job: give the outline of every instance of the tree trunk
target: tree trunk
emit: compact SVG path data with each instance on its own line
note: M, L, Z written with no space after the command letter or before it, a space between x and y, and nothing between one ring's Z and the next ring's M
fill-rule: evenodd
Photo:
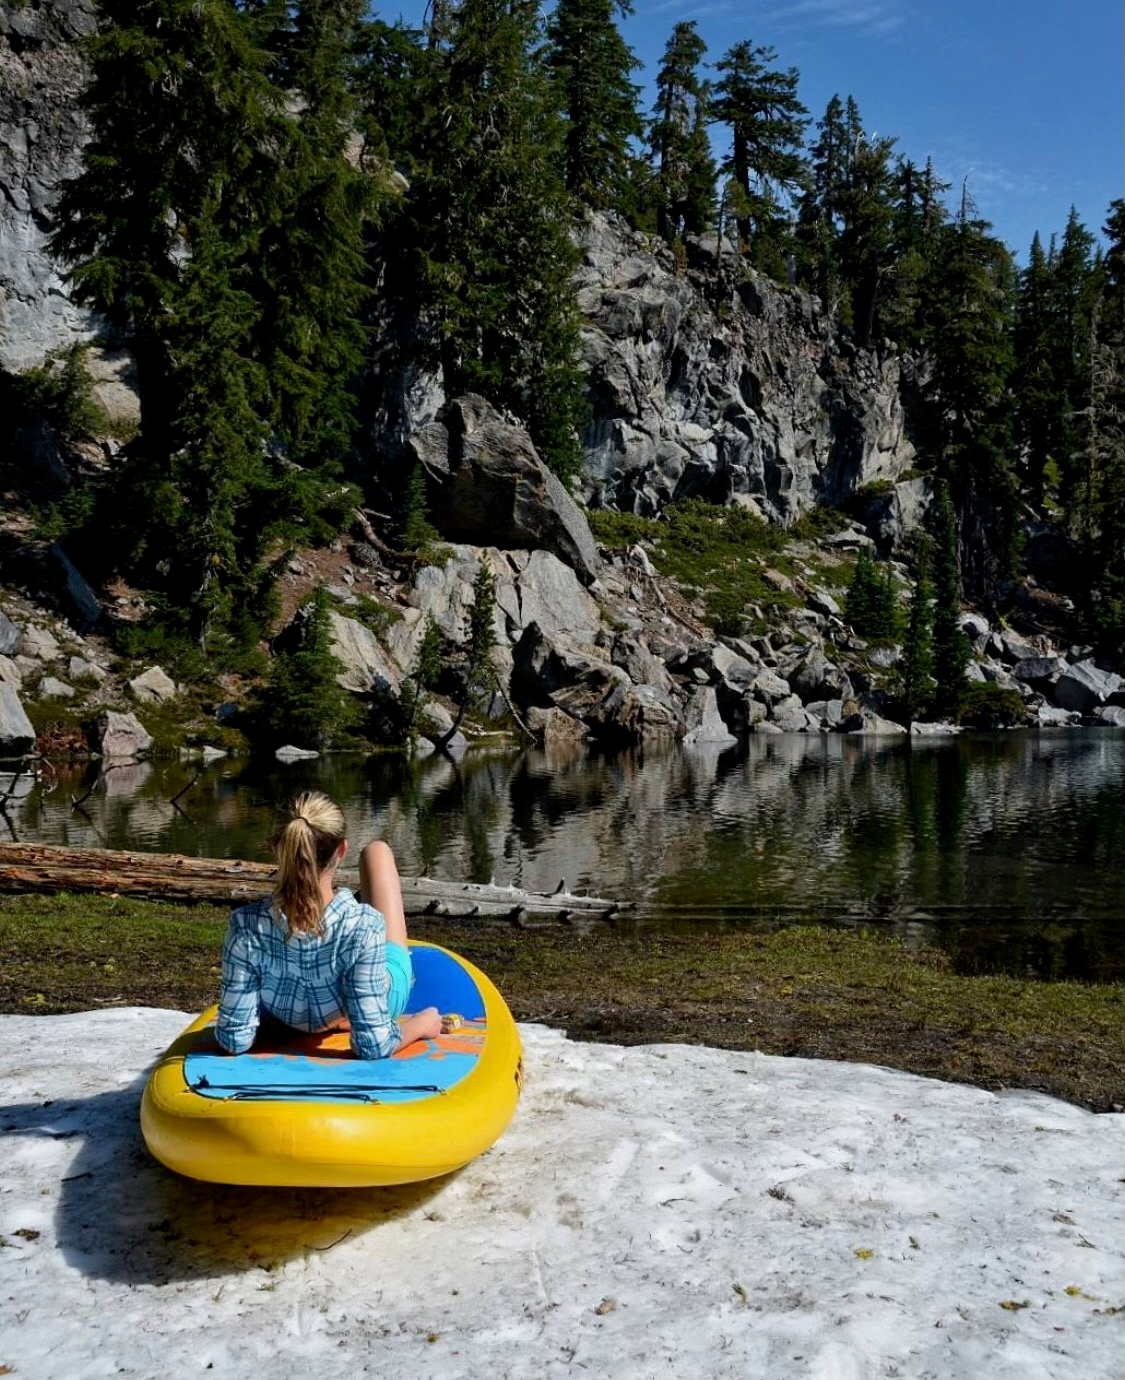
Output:
M26 844L0 844L0 892L89 892L124 895L168 901L225 904L256 899L271 893L275 871L271 863ZM552 896L511 887L404 877L402 881L404 908L407 916L438 915L454 918L478 916L528 923L608 918L632 907L604 898L571 895L563 882ZM338 877L343 884L358 890L358 873L342 869Z

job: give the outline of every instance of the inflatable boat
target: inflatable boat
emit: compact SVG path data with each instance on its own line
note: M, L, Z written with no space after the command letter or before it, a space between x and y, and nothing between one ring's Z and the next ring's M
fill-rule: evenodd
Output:
M214 1040L215 1006L203 1012L164 1053L147 1082L141 1106L141 1128L150 1152L167 1167L190 1178L229 1184L330 1187L392 1185L438 1177L461 1167L492 1145L512 1118L521 1088L522 1064L518 1030L505 1002L487 977L460 956L434 945L411 942L415 982L408 1010L434 1006L451 1017L449 1033L415 1044L384 1060L359 1060L352 1054L346 1029L311 1035L285 1030L280 1038L261 1032L248 1054L225 1055Z

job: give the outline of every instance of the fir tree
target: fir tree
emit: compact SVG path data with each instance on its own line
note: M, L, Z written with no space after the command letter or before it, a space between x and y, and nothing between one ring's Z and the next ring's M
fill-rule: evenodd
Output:
M669 244L688 233L701 233L713 219L715 199L715 173L706 132L708 87L699 70L707 46L697 33L694 20L677 23L668 41L656 80L657 98L649 134L652 159L655 167L656 223L657 231Z
M629 76L641 63L625 42L614 20L615 11L625 17L634 11L628 0L558 0L547 27L548 43L547 62L565 119L564 148L566 187L584 206L618 209L625 203L634 161L630 145L643 134L643 126L637 105L639 90Z
M891 641L898 635L900 620L896 587L890 566L885 564L881 572L877 564L866 550L860 550L855 571L846 594L845 616L857 635L877 641Z
M417 358L440 367L447 396L474 390L524 419L545 461L560 474L570 474L581 461L576 432L582 409L582 382L577 363L578 321L571 276L577 258L568 234L573 206L561 177L561 127L546 72L537 55L543 38L534 0L465 0L445 15L420 66L415 91L417 118L407 156L411 192L387 236L397 244L403 262L390 287L406 295L410 315L419 314L425 327Z
M808 113L797 97L798 73L793 67L783 72L774 69L776 51L744 41L734 45L714 67L723 74L716 86L710 109L711 120L731 126L731 151L720 167L720 175L730 175L739 190L738 233L744 245L761 247L751 250L755 262L776 261L781 255L768 253L768 246L781 240L787 199L800 187L805 167L801 146Z
M281 652L274 658L258 710L258 718L264 732L271 741L319 750L331 744L356 717L355 707L348 693L338 682L344 668L334 653L328 596L324 588L319 588L303 609L300 645Z
M1099 646L1120 667L1125 666L1125 200L1112 203L1104 231L1108 244L1092 309L1089 348L1089 400L1086 419L1086 467L1090 497L1090 518L1084 540L1093 573L1084 613L1086 627Z
M835 312L843 305L843 289L838 246L841 206L850 160L850 150L853 137L845 117L845 107L838 95L834 95L826 107L824 115L817 123L818 136L810 148L806 190L800 199L796 234L801 283L820 296L830 311Z
M1006 248L988 233L991 227L977 217L966 189L958 218L943 230L934 293L930 301L933 384L930 400L930 445L936 453L939 475L948 482L958 519L962 579L974 597L997 599L1014 566L1015 487L1011 469L1011 397L1008 385L1012 361L1010 307L1015 293L1012 260Z
M1039 507L1045 498L1045 476L1048 464L1061 453L1061 425L1066 402L1060 397L1054 326L1051 307L1050 267L1037 232L1031 246L1027 268L1020 273L1014 334L1015 363L1013 373L1016 437L1023 463L1024 479L1031 501Z
M876 334L876 319L883 282L889 270L893 223L891 156L894 140L867 135L858 125L858 112L849 101L849 115L856 125L849 154L847 177L838 197L841 227L838 245L840 272L848 290L849 311L846 318L854 328L861 345L870 345Z
M1082 529L1088 496L1083 457L1083 415L1088 401L1090 318L1094 285L1093 239L1072 206L1059 248L1051 257L1048 292L1052 331L1051 344L1059 412L1057 427L1058 451L1056 458L1060 472L1059 497L1066 516L1076 530Z
M938 178L930 159L921 171L911 160L899 158L895 169L889 271L885 298L880 307L881 319L889 335L905 348L925 348L929 342L929 300L932 293L941 229L948 216L942 198L950 186Z
M960 627L960 582L959 577L957 524L948 486L939 480L934 494L934 579L933 658L934 696L938 711L956 715L967 685L966 670L970 654L968 641Z
M282 256L263 247L303 236L318 212L341 210L321 185L308 190L301 215L275 232L278 207L294 209L287 156L305 139L271 75L279 59L275 26L281 11L271 4L238 8L222 0L156 0L143 7L106 0L91 48L92 80L83 99L93 131L83 171L62 189L53 251L68 265L77 298L96 308L132 351L137 367L142 426L109 484L95 520L90 554L160 588L171 609L208 650L257 638L268 611L278 537L314 520L326 492L307 471L297 469L270 435L300 447L302 460L317 450L311 414L325 408L330 432L346 410L336 404L340 361L358 358L351 345L334 353L331 341L351 338L355 258L338 274L319 249L291 257L316 267L316 283L305 283L298 268L288 275L283 320L271 307L269 280ZM298 359L290 345L314 317L319 321L316 349ZM305 102L315 105L314 74L305 79Z
M924 547L919 556L916 577L911 593L898 675L898 691L906 716L910 719L918 718L927 704L933 689L933 594L928 575L928 553Z

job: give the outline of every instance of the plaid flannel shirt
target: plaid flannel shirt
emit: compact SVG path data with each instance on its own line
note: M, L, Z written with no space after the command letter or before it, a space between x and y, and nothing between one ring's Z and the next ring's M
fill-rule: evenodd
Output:
M392 1054L401 1039L401 1029L388 1013L385 923L382 914L341 887L323 913L323 935L295 935L287 940L283 921L274 919L271 899L265 898L232 911L222 953L221 993L215 1034L220 1046L230 1053L243 1053L254 1041L262 1008L290 1026L307 1031L319 1030L346 1015L350 1023L352 1049L361 1058L374 1059Z

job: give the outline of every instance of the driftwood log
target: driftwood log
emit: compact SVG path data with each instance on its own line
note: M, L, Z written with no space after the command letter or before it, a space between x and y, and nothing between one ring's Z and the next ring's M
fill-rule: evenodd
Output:
M0 842L0 892L92 892L183 902L237 903L270 893L275 871L273 864L161 854ZM515 887L438 881L425 878L402 878L404 906L408 916L481 917L528 925L613 918L630 907L609 899L571 894L562 882L554 894L528 892ZM339 880L354 889L358 886L358 872L341 868Z

